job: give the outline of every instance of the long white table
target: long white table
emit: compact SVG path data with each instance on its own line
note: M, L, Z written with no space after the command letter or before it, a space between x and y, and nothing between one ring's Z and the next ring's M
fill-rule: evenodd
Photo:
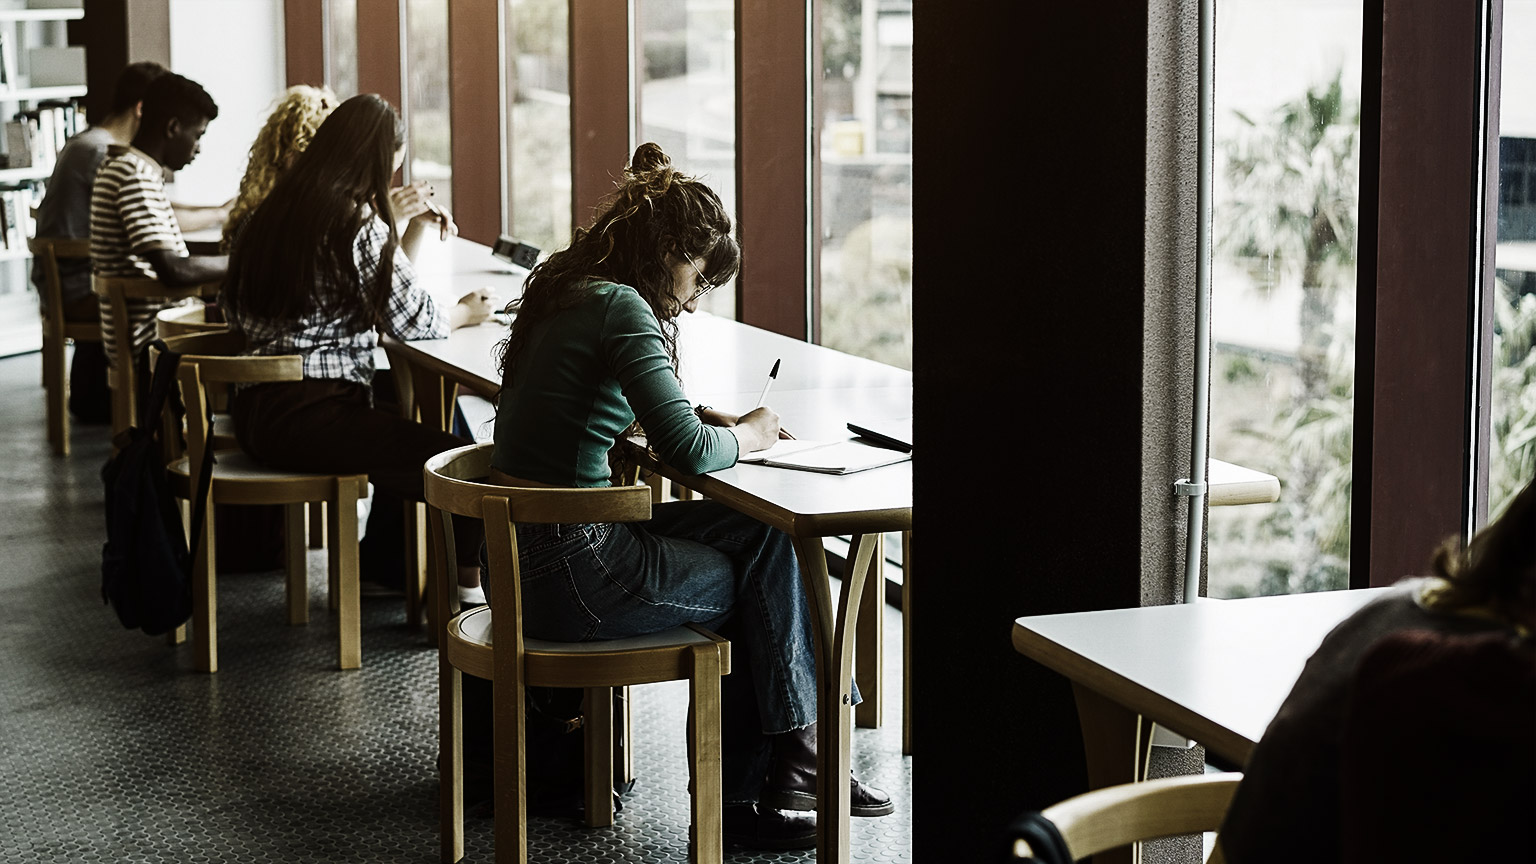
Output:
M849 861L849 790L851 700L855 638L877 621L883 590L864 591L867 581L880 585L881 534L903 531L907 562L906 582L911 581L912 465L909 461L844 477L744 464L702 476L684 475L639 453L646 467L678 484L778 527L793 538L810 601L819 683L818 758L819 762L818 861L843 863ZM912 373L699 312L679 319L680 376L692 400L739 413L753 407L774 361L781 361L779 375L766 402L780 414L784 427L803 438L847 438L846 421L911 417ZM501 385L495 350L506 334L505 323L489 322L457 331L446 339L390 344L390 349L416 369L418 401L423 399L420 371L492 399ZM517 275L491 273L481 262L484 248L461 241L421 259L417 267L429 289L442 298L490 286L506 300L515 295ZM853 535L839 598L832 598L823 541L828 535ZM425 393L425 402L444 406L442 415L426 419L447 422L451 388ZM859 683L867 701L878 693L878 673L870 683ZM878 642L859 653L879 657Z

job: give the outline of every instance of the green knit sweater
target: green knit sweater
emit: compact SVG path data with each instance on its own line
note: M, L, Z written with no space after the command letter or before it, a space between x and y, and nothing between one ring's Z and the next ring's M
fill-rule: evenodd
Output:
M648 304L630 287L599 281L585 300L541 323L530 332L498 402L492 465L515 477L564 486L597 487L610 485L607 454L616 440L638 417L653 450L668 464L681 471L700 474L734 465L739 452L734 434L723 428L705 425L695 416L668 357L658 320Z

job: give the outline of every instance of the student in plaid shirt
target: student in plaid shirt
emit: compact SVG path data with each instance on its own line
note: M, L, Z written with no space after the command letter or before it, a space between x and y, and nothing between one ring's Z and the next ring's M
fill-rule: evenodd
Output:
M253 458L276 469L321 472L366 472L374 485L406 499L423 501L422 465L430 456L471 442L375 408L372 403L373 355L380 331L404 340L446 337L451 329L487 320L492 309L486 297L472 294L446 310L419 285L408 254L429 224L446 234L453 226L445 211L429 204L430 188L419 183L390 192L389 179L403 158L404 133L396 111L375 94L346 99L321 125L310 144L241 227L232 247L229 272L221 298L232 325L246 333L249 353L260 355L303 355L304 381L256 385L240 390L231 408L239 443ZM479 586L480 526L474 519L455 522L462 599L483 602Z

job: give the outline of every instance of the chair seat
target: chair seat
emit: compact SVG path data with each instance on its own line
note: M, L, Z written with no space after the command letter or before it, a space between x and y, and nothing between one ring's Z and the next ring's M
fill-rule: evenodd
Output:
M580 642L562 642L524 638L526 679L527 685L576 687L597 686L624 686L687 678L691 672L690 651L696 646L716 643L709 633L685 625L656 633L621 639ZM454 617L448 625L448 657L453 666L478 677L493 680L492 612L489 606L477 606ZM729 650L721 651L721 674L729 674Z
M213 423L211 433L212 445L217 453L227 450L238 450L239 446L237 440L232 416L228 414L216 413L213 417Z
M262 466L242 450L215 450L211 489L215 501L220 503L283 504L327 500L335 486L338 475L280 471ZM185 456L168 465L175 493L180 497L191 499L189 456ZM366 484L366 478L359 474L360 484Z

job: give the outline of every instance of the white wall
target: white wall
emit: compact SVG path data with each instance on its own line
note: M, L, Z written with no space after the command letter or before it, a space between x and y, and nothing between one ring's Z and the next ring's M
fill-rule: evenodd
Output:
M189 203L222 203L235 195L251 144L272 103L285 87L282 0L170 0L170 65L173 70L200 83L218 103L220 113L204 137L200 156L178 174L172 192L173 200Z

